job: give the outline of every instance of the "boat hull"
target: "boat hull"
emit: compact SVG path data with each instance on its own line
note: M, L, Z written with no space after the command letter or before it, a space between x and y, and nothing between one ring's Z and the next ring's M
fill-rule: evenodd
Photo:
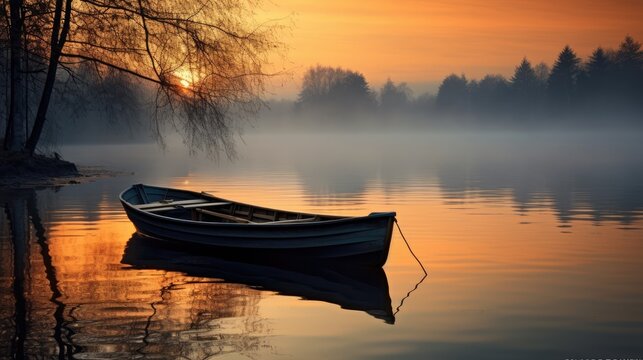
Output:
M383 266L388 256L395 213L374 213L368 216L341 218L326 221L295 224L245 224L193 221L164 216L140 210L121 197L121 201L128 217L140 233L149 237L182 244L189 247L215 249L223 253L253 256L283 256L288 259L294 256L301 256L332 260L350 261L352 263L371 266Z

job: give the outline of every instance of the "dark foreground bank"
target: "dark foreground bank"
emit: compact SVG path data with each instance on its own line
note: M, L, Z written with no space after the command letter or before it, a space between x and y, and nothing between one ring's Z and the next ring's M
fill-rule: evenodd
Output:
M62 159L58 156L48 156L40 155L30 156L23 154L1 152L0 155L0 188L25 188L41 186L60 186L70 184L77 184L95 180L100 177L113 176L114 173L100 168L92 167L79 167L72 163Z

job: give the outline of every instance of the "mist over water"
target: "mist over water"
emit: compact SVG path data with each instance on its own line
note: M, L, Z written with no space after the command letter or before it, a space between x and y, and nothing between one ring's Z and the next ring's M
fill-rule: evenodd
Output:
M186 152L180 143L170 140L164 150L154 144L70 145L59 147L63 157L80 165L103 166L125 174L92 183L23 193L2 192L0 200L5 209L0 228L0 294L2 301L0 352L9 354L15 351L16 334L25 331L24 352L29 355L59 354L61 346L79 357L104 356L109 353L125 357L162 358L218 356L244 356L260 358L485 358L547 358L635 356L643 351L639 341L643 331L642 275L643 227L643 144L640 132L500 131L308 131L274 132L259 128L247 132L237 144L237 158L213 160ZM423 275L396 232L383 280L364 282L361 278L331 277L333 299L368 294L377 302L350 306L337 300L302 301L311 294L268 287L256 288L212 269L204 271L204 257L168 252L166 260L148 259L156 245L141 245L116 196L134 182L212 192L222 197L265 206L319 213L359 215L375 211L396 211L401 228L430 275L406 301L392 323L381 319L387 305L392 311ZM15 295L16 278L28 290L23 299ZM14 255L23 251L24 261Z
M165 150L153 144L128 145L68 146L60 148L65 157L80 164L97 165L127 172L134 172L145 181L155 183L166 177L188 177L194 173L207 176L247 176L251 179L288 175L294 178L306 195L323 196L340 201L351 201L361 197L374 185L388 191L402 190L411 185L424 184L437 187L444 195L454 199L465 199L471 194L508 195L522 212L541 205L543 201L550 201L561 221L587 216L593 221L618 220L628 224L641 208L643 179L641 131L530 131L478 132L468 131L376 132L364 133L327 131L314 133L309 132L271 133L257 129L257 133L249 132L243 135L237 146L235 157L214 159L186 152L180 143L171 143Z
M188 177L194 173L206 176L246 176L250 179L270 178L287 174L299 185L306 196L327 197L329 201L354 201L361 198L373 186L392 192L420 185L435 187L445 196L464 201L471 195L509 196L518 210L526 212L548 201L562 223L575 218L595 221L618 220L626 224L636 219L642 203L643 166L641 132L634 130L629 132L619 131L565 132L561 131L503 132L442 131L426 132L373 132L369 133L337 132L246 133L238 144L236 158L212 160L203 156L187 154L177 143L162 151L154 145L107 146L101 151L110 155L98 161L109 167L137 173L153 182L161 176ZM79 151L73 146L62 149L74 161L89 164L98 159L92 151Z

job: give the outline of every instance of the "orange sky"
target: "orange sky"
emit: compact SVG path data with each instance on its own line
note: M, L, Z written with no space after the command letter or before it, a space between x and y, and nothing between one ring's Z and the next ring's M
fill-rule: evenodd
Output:
M594 1L590 0L483 0L399 0L395 1L373 0L361 2L345 0L273 0L264 6L270 18L286 18L279 22L292 27L281 35L288 47L285 66L294 76L270 90L276 96L290 96L297 92L302 73L310 66L316 64L340 66L363 72L373 86L378 87L389 77L395 81L407 81L418 91L430 89L449 73L463 73L470 77L478 78L487 73L511 74L515 65L525 56L534 62L544 61L551 64L562 47L568 43L584 58L597 46L614 47L628 34L643 42L643 0Z

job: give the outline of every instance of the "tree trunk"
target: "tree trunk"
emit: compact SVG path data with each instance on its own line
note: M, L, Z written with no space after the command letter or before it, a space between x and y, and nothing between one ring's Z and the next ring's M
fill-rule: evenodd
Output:
M33 155L35 151L44 127L44 125L49 104L54 85L58 62L53 62L50 58L50 63L45 83L36 116L31 133L25 147L27 151L30 155Z
M56 4L51 38L50 43L51 49L47 73L43 90L31 133L26 144L26 149L31 156L34 153L41 136L45 121L55 82L60 55L69 31L71 10L72 0L65 0L65 13L64 20L65 21L61 21L63 8L63 0L56 0ZM62 30L60 30L62 22Z
M9 112L5 134L4 149L11 151L22 151L24 147L26 135L25 128L25 95L23 86L21 66L23 20L21 17L22 0L10 0L10 17L11 21L10 30L10 97Z

